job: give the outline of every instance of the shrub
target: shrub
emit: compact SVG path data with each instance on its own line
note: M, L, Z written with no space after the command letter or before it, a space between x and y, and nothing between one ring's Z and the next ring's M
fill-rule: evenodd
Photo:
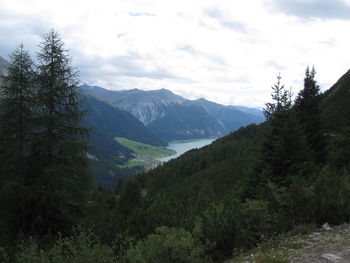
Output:
M288 263L288 260L284 259L279 255L275 253L269 252L262 252L258 254L254 257L254 263Z
M208 262L203 258L204 248L200 241L192 236L193 235L182 228L168 227L163 226L156 229L156 234L151 234L143 240L138 241L134 247L128 251L124 262L131 263L154 263L152 262L164 263L179 262L183 263Z
M64 262L85 263L116 263L117 261L112 248L102 244L97 240L91 232L81 231L73 235L72 237L66 238L59 237L55 244L50 248L46 250L41 249L36 241L32 239L30 239L25 243L20 246L20 250L15 259L15 263L60 263Z

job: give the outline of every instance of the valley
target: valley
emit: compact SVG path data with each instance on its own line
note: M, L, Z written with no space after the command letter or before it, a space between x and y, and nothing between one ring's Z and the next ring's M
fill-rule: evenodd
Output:
M0 263L317 263L350 263L350 58L349 54L350 0L328 1L324 0L180 1L145 0L139 1L48 1L0 0Z
M125 163L117 165L118 168L137 168L146 171L156 167L161 164L161 161L156 160L158 159L165 158L169 156L173 156L176 152L176 151L165 148L150 145L127 139L120 137L116 137L115 140L127 148L134 152L132 159L127 160Z

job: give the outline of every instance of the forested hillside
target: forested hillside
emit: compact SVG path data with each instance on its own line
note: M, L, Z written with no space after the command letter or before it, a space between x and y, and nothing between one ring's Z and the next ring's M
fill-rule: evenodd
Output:
M266 105L265 112L268 121L260 125L250 125L216 141L210 145L198 150L193 150L174 160L145 174L138 175L133 179L123 183L117 193L120 199L115 203L117 219L120 225L98 228L97 232L101 231L111 238L105 231L109 229L119 232L128 229L128 236L139 240L134 248L128 251L126 257L133 262L142 262L141 258L146 258L146 262L151 262L158 257L166 257L165 251L169 250L174 252L168 262L176 262L177 258L186 257L185 262L204 262L205 260L219 262L232 257L239 251L247 249L276 235L311 225L319 226L325 222L336 224L346 221L349 217L350 196L349 161L350 157L347 122L337 126L330 125L337 119L346 119L348 106L343 104L343 110L334 114L333 107L341 97L347 100L345 93L349 90L348 73L326 93L320 95L315 69L307 69L304 79L304 88L293 102L289 92L283 86L281 76L272 87L273 102ZM169 241L176 236L186 238L193 238L193 243ZM195 254L176 253L177 249L184 246ZM329 117L324 118L326 113L330 113ZM129 204L135 204L132 209Z

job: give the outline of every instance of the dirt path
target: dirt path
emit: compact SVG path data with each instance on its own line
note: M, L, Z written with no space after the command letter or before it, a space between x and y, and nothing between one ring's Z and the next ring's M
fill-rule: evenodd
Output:
M308 235L300 235L286 238L275 241L270 241L265 244L262 244L261 247L248 252L238 258L225 261L225 263L255 263L253 262L269 263L269 257L271 262L282 263L286 262L295 263L350 263L350 227L347 223L333 228L328 231L324 231L320 230Z

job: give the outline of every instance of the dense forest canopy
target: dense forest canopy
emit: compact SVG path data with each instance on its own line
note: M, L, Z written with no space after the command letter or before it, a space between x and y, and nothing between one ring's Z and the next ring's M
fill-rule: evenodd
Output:
M52 30L44 36L35 64L22 44L13 51L7 75L3 76L0 88L0 201L0 262L220 262L279 234L291 231L301 225L319 225L325 222L336 224L348 221L350 216L350 140L349 98L350 74L346 74L329 90L322 94L317 83L315 68L306 68L303 88L293 102L291 91L285 89L280 75L272 88L272 102L266 104L264 111L267 121L259 125L250 125L219 139L202 149L190 151L180 157L146 173L141 173L128 180L121 180L115 190L93 189L90 184L91 178L86 154L89 147L87 143L88 130L78 125L85 112L79 109L78 77L64 44L58 33Z

